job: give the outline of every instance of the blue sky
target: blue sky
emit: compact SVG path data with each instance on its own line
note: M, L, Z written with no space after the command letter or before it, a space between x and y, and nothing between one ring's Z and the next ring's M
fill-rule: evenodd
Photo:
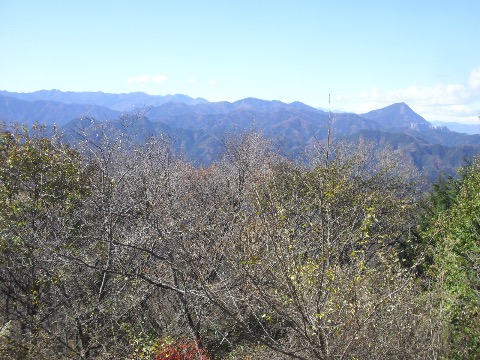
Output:
M357 112L364 112L398 102L405 102L428 120L439 120L478 123L480 106L480 0L350 0L275 0L246 0L96 1L0 0L0 90L28 92L44 89L59 89L63 91L100 91L116 93L139 91L160 95L180 93L213 101L233 101L247 97L288 102L300 101L312 106L328 107L328 93L332 94L331 108Z

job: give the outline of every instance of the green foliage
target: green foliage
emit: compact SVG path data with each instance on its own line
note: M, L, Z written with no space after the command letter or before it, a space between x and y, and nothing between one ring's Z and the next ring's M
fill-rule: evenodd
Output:
M447 196L449 206L445 206L445 201L441 202L443 208L433 220L425 235L433 239L434 247L433 252L434 264L431 268L430 274L434 279L440 295L439 309L447 321L447 329L445 335L449 350L448 355L452 358L476 358L480 352L480 240L480 160L475 160L471 165L465 168L463 181L459 182L458 190L454 188L453 193L458 192L457 197ZM452 187L444 187L447 191L452 191Z
M68 239L67 232L74 230L70 225L70 216L89 191L89 176L78 153L58 142L55 135L51 139L45 136L45 129L35 125L31 129L16 127L12 129L1 129L0 134L0 267L0 292L6 299L0 309L3 315L3 319L11 324L10 334L14 340L16 348L23 348L27 358L32 355L40 344L49 338L49 334L42 329L57 299L52 296L52 292L64 276L54 262L58 248L66 245Z
M430 267L434 264L433 252L435 247L435 240L429 235L425 236L427 230L437 218L456 205L458 196L463 179L463 171L460 172L461 177L457 178L450 176L443 176L438 178L437 182L433 184L430 190L425 197L419 200L419 205L415 214L415 227L409 229L408 235L400 246L400 259L403 265L407 267L414 267L417 275L422 278L426 278Z
M432 189L429 195L430 213L434 216L446 211L453 207L456 203L458 194L463 180L451 177L443 178L445 177L440 177L437 183L433 184Z
M80 155L68 147L57 144L55 139L50 140L42 135L42 130L34 126L33 135L29 135L29 130L25 128L18 129L13 133L4 130L0 136L0 203L3 209L2 216L2 223L5 227L11 221L17 221L17 225L22 223L21 218L40 213L46 214L52 207L60 205L66 212L73 207L88 190L88 178L87 174L81 165Z
M15 251L20 251L26 247L39 245L38 237L53 236L54 224L65 221L67 217L89 192L90 177L89 170L85 168L78 153L66 146L59 144L55 136L51 140L45 137L43 128L35 126L31 129L23 128L16 128L11 131L3 130L0 135L0 247L4 252Z

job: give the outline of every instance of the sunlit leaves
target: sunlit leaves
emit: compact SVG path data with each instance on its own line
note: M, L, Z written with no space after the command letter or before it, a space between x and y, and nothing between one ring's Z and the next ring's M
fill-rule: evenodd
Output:
M439 307L447 322L446 340L450 342L449 354L454 357L470 357L480 352L480 322L478 321L480 313L480 213L480 166L479 161L475 160L472 165L465 168L463 181L454 183L455 188L444 186L437 188L437 193L445 198L445 193L454 191L452 196L447 196L448 204L443 200L437 208L444 203L449 206L442 206L436 217L432 219L429 230L425 234L426 239L432 237L435 246L432 250L434 263L430 270L430 274L435 280L442 299Z

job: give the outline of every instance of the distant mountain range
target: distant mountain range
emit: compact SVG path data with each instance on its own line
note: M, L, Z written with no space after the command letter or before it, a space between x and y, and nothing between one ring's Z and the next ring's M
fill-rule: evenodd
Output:
M435 126L442 127L447 127L449 130L457 132L462 133L470 134L471 135L480 133L480 119L478 124L467 124L452 122L431 121L430 123Z
M188 158L198 164L208 164L215 161L222 149L225 135L237 131L259 129L268 137L273 138L283 155L297 157L310 147L326 138L329 114L325 111L311 107L300 102L287 103L248 98L233 102L210 102L201 98L194 99L184 95L153 96L144 93L110 94L99 92L62 92L58 90L43 90L31 93L17 93L0 91L0 120L30 124L38 122L51 126L55 124L70 137L79 129L93 133L97 124L104 121L121 122L127 117L136 119L128 131L143 133L145 137L163 134L171 137L176 148L182 149ZM400 150L413 161L426 177L433 179L441 173L454 174L456 169L480 153L480 136L451 131L447 126L434 126L416 113L406 103L397 103L365 114L333 113L332 134L336 140L357 140L361 138L370 140L379 146L387 146Z
M114 94L99 92L63 92L59 90L44 90L28 93L20 93L4 91L0 91L0 95L3 95L21 100L33 102L38 100L58 102L66 104L83 104L103 106L118 111L130 111L135 107L140 108L144 107L157 106L170 102L181 102L189 105L208 102L201 98L194 99L188 96L179 94L175 95L150 95L142 92L138 92L119 94Z

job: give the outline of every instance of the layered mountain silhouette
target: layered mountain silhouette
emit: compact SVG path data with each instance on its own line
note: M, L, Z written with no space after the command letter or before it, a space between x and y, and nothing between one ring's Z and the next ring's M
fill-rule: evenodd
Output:
M141 107L158 106L170 102L181 102L187 104L195 104L207 102L207 100L200 98L194 99L185 95L178 94L176 95L149 95L145 93L138 92L119 94L113 94L101 92L63 92L59 90L41 90L36 92L26 93L20 93L4 91L0 91L0 95L4 95L18 99L32 102L39 100L59 102L66 104L82 104L97 105L109 108L113 110L122 111L131 111L133 106Z
M329 113L309 106L300 102L287 103L248 98L233 102L210 102L200 98L194 99L184 95L153 96L144 93L110 94L99 92L62 92L58 90L44 90L31 93L17 93L0 91L0 120L30 124L37 122L51 126L55 124L72 138L79 130L93 134L99 123L108 121L120 128L126 121L130 123L128 130L144 139L153 136L167 135L171 138L176 148L182 150L187 158L200 165L209 164L217 159L222 150L225 136L232 133L257 129L273 140L283 154L293 158L301 156L305 150L326 139L328 131ZM368 140L379 146L385 146L402 151L426 177L433 179L441 173L454 174L456 169L480 153L480 135L472 135L451 131L445 126L433 126L404 103L397 103L365 114L339 113L331 114L331 135L338 141L349 141Z

